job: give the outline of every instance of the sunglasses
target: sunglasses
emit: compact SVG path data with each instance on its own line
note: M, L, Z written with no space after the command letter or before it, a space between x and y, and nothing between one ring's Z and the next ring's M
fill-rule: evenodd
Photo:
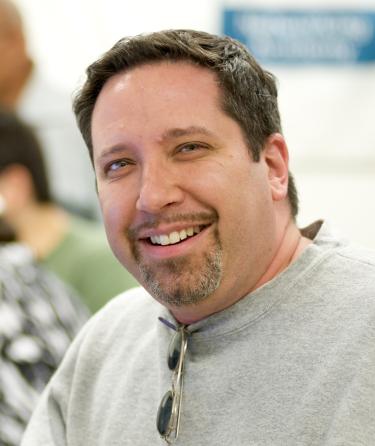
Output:
M173 371L172 378L172 387L163 397L158 409L156 422L158 431L161 437L165 440L167 444L171 444L178 437L180 421L183 385L183 376L184 360L187 348L188 334L186 330L186 326L182 325L181 327L175 328L176 332L171 340L168 351L168 368Z

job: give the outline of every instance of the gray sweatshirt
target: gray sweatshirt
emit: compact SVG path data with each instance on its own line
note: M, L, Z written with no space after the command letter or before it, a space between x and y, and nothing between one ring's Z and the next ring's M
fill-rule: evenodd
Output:
M186 358L180 434L176 444L184 446L300 446L369 446L375 443L375 254L352 247L331 236L324 225L313 242L287 270L228 309L188 327L190 334ZM159 315L173 321L169 313L140 287L127 292L115 299L89 321L72 345L61 366L48 386L27 430L21 446L150 446L166 444L159 437L155 424L157 409L162 397L171 385L171 373L167 366L167 348L174 331L158 321Z

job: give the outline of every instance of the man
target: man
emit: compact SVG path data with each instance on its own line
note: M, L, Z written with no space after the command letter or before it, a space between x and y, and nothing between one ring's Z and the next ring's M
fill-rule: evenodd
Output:
M74 118L71 112L70 94L55 86L47 81L29 55L21 16L14 3L10 0L0 0L0 105L14 111L29 125L33 128L42 144L44 155L51 184L54 199L70 211L86 216L97 218L99 212L95 195L94 178L92 174L81 138L74 122Z
M196 31L174 30L123 39L88 69L88 78L75 102L76 115L95 167L100 202L110 244L118 259L133 273L144 287L122 295L87 324L67 355L59 371L51 381L30 424L22 445L155 445L159 444L202 445L370 445L375 435L374 413L375 387L373 381L375 256L352 248L333 237L320 221L301 231L296 226L297 198L293 180L288 175L288 151L280 126L274 77L262 69L239 42Z
M17 240L30 248L39 262L58 276L75 290L92 312L96 311L115 295L137 284L136 280L117 261L109 247L101 224L74 216L55 203L51 195L48 178L40 145L31 129L15 116L0 109L0 200L3 204L2 216L6 223L14 230Z

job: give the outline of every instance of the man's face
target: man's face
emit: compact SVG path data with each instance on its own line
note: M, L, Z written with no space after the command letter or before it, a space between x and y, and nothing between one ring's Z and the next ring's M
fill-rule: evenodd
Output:
M239 125L222 111L216 77L211 71L185 63L164 63L141 66L112 77L105 85L99 96L93 113L92 128L94 159L100 201L109 242L117 257L151 293L157 299L173 310L194 305L210 307L210 312L217 311L248 293L260 278L271 261L276 249L276 223L267 162L262 154L261 162L253 162Z

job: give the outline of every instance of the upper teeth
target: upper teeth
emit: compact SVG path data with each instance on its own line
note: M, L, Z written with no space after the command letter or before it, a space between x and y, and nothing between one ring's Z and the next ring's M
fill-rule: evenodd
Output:
M168 245L177 243L191 236L200 232L201 230L199 226L194 226L178 231L174 231L168 234L159 235L151 236L150 239L153 244Z

